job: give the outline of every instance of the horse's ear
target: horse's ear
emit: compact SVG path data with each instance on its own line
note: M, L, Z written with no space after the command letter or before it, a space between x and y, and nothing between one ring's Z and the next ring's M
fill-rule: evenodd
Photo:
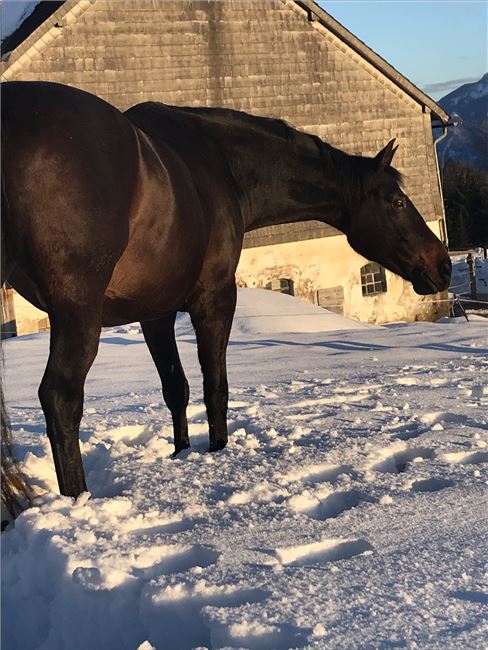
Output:
M398 144L395 148L395 139L392 139L376 156L374 160L378 171L384 170L386 168L391 165L392 160L395 153L398 148Z

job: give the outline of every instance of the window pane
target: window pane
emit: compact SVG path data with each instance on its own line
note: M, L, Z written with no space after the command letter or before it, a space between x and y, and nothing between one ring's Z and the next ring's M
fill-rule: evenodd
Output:
M360 272L362 291L362 296L369 296L387 291L386 278L384 269L379 264L373 263L369 263L360 268Z

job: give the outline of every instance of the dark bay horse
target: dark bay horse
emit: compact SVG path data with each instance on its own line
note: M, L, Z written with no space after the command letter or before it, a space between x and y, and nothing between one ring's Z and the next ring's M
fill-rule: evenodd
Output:
M176 311L188 310L195 330L203 378L211 451L222 449L227 443L227 407L226 350L236 302L235 274L245 232L263 226L318 218L344 232L354 250L412 282L416 293L427 294L448 289L451 265L445 246L435 237L400 186L400 174L390 166L395 150L393 140L373 158L349 155L278 120L262 118L227 109L181 108L152 102L140 104L123 113L91 94L66 86L44 82L8 82L2 89L2 281L7 279L18 292L49 314L51 323L50 356L39 390L61 494L76 496L86 489L78 438L82 410L85 378L97 352L101 327L141 321L144 336L160 376L164 398L173 416L175 452L189 446L187 419L188 386L177 351L174 332Z

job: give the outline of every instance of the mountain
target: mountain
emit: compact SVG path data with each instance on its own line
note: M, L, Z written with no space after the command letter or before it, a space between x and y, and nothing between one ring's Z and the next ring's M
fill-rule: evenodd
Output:
M463 85L442 98L438 103L451 117L451 122L455 122L456 126L448 128L448 136L438 144L439 160L442 167L446 161L451 159L461 161L482 170L488 171L488 72L479 81Z
M27 2L23 1L5 3L2 7L1 34L2 38L1 47L2 57L16 48L36 29L60 7L64 2L64 0L48 1L31 0Z

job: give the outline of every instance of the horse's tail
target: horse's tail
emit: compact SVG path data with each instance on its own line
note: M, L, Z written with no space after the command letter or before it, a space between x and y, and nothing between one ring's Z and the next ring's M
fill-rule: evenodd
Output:
M1 287L4 283L7 279L8 271L7 255L6 240L6 222L8 210L7 192L6 192L4 172L4 164L2 164L0 169L1 191L1 217L0 224L1 246ZM3 108L2 107L1 122L1 139L0 141L1 151L5 151L4 147L6 139L6 128L4 122L5 121Z
M5 404L3 385L3 381L0 389L1 413L1 496L2 510L5 509L11 518L15 518L31 501L31 492L26 479L19 467L18 462L13 453L12 448L12 440L11 429ZM4 527L4 514L2 511L2 531Z
M2 531L4 527L4 513L14 518L31 502L31 491L24 475L20 470L18 462L13 453L11 428L6 408L4 390L3 355L0 355L0 375L1 443L1 479ZM3 166L2 164L1 177L1 196L2 218L1 228L2 270L2 284L7 279L8 271L6 248L6 235L5 220L7 219L8 205L4 180ZM3 146L5 138L4 116L2 111L1 141ZM2 304L2 312L6 309L6 304ZM2 303L6 292L2 291Z

